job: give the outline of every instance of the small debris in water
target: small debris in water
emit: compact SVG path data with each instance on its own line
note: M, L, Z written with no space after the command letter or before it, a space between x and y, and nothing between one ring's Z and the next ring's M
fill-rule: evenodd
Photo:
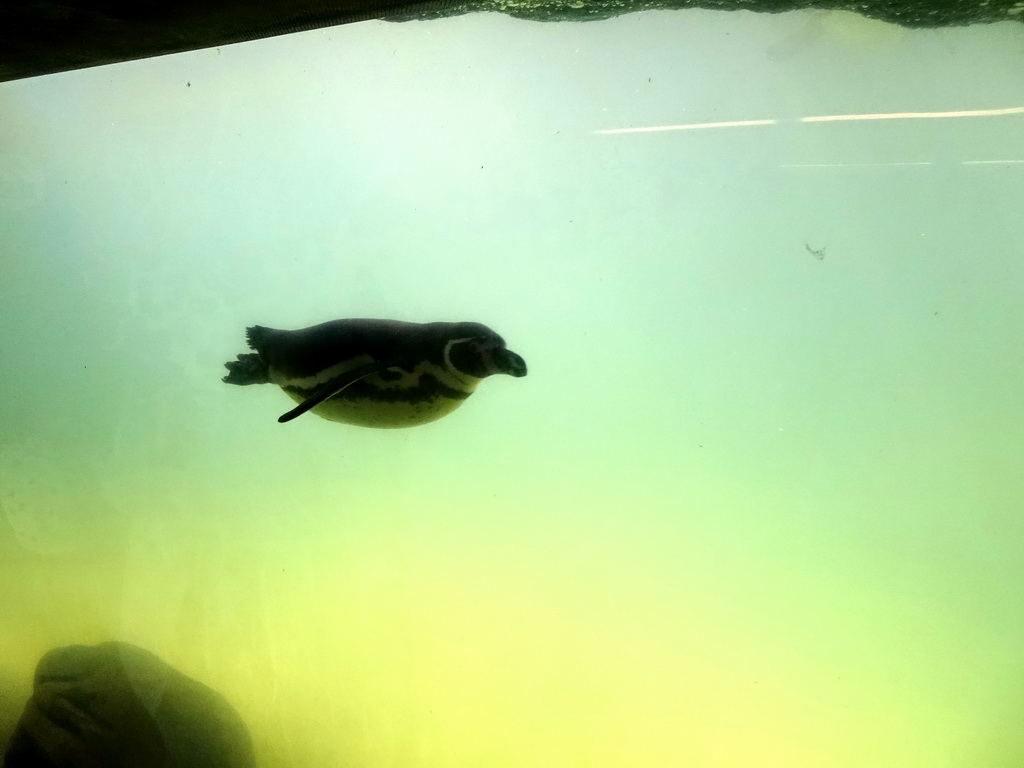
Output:
M823 261L825 257L826 245L819 249L813 249L809 244L805 242L805 246L806 250L818 260Z

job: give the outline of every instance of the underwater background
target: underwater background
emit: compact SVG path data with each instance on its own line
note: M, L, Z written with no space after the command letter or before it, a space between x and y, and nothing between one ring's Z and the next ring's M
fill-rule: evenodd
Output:
M375 22L0 84L0 360L0 745L6 742L31 691L33 666L48 648L118 639L141 646L224 694L249 726L260 766L548 767L1004 767L1024 765L1024 343L1024 28L1017 24L912 31L834 11L764 15L691 11L637 14L589 24L538 24L489 15L399 24ZM307 417L277 424L292 402L275 388L225 386L223 363L243 350L246 325L296 328L339 317L483 321L531 366L528 378L492 377L451 417L411 430L367 430Z

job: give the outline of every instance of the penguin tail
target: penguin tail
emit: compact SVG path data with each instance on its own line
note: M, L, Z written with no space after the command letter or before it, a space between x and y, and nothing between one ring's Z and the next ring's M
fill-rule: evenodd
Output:
M252 353L237 355L237 360L228 362L224 364L228 370L228 374L222 378L225 383L243 385L269 383L269 373L267 365L258 354Z

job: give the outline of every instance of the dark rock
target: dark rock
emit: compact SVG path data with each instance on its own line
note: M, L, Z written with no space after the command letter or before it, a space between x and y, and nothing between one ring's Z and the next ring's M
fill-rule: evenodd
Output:
M404 0L264 0L255 4L246 0L214 0L202 3L105 0L27 0L0 4L0 81L210 47L375 18L397 21L430 19L474 12L498 12L533 21L591 21L639 11L696 8L776 13L804 9L845 10L908 27L933 27L1024 20L1020 0L430 0L421 3Z
M4 768L251 768L255 765L250 737L239 715L219 693L179 672L145 650L126 643L110 642L94 646L72 646L49 651L37 665L33 691L4 757Z
M908 27L958 26L1009 20L1022 22L1020 0L701 0L456 0L450 3L427 5L408 14L389 16L391 21L431 19L473 12L500 12L518 18L535 21L594 21L634 12L694 8L728 11L742 10L771 13L810 9L851 11L870 18Z

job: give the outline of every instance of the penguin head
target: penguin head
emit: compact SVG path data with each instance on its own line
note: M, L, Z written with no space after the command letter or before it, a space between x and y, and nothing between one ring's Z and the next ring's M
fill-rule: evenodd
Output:
M447 341L444 352L445 364L455 372L481 379L494 374L506 374L516 377L524 377L527 373L526 364L522 357L507 348L503 339L484 325L466 323L465 327L470 333L456 335Z

